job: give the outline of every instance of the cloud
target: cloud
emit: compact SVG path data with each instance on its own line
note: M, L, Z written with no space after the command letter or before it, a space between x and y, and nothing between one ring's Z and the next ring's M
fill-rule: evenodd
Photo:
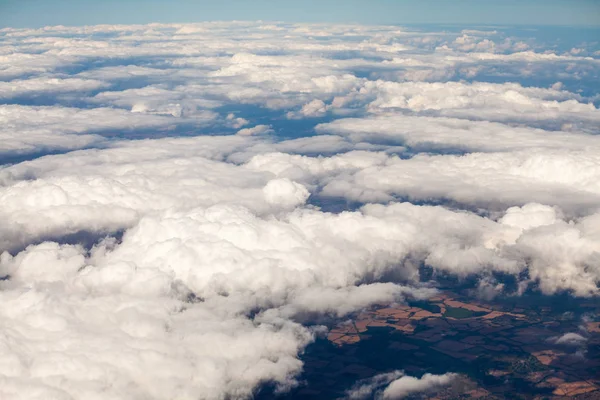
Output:
M238 131L237 134L243 136L247 136L260 135L273 132L273 130L267 125L257 125L251 128L245 128Z
M298 112L294 113L295 112L290 112L287 114L288 118L294 119L294 118L317 117L321 117L325 115L328 108L326 104L322 100L316 99L302 106L302 107Z
M570 332L558 337L550 338L549 340L556 344L571 346L575 346L577 347L583 345L587 342L587 338L577 333Z
M522 207L512 207L506 210L505 215L498 221L501 223L507 225L516 227L525 230L543 226L551 225L559 221L557 210L554 208L539 204L533 203L529 203Z
M32 96L36 97L45 95L51 93L66 93L91 91L103 88L109 86L105 83L97 80L73 78L60 79L54 78L34 78L25 80L13 80L9 82L0 82L0 98L5 99L21 96Z
M74 107L3 105L0 108L0 120L2 124L0 131L0 155L11 155L29 153L45 150L71 150L99 144L104 141L104 137L115 136L141 129L167 130L176 124L171 117L155 115L148 116L119 109L107 108L82 109ZM205 120L210 120L215 117L209 114Z
M431 199L451 200L457 203L499 211L511 206L519 206L532 202L559 207L570 214L585 215L596 210L600 201L600 189L597 184L600 172L597 166L600 161L599 155L593 149L585 148L579 151L537 149L510 152L472 153L461 155L419 154L407 159L395 155L355 152L347 153L341 156L323 157L292 156L285 154L263 154L255 156L249 163L252 168L272 172L278 176L318 185L323 196L351 199L360 202L387 202L396 199L426 200Z
M384 115L375 117L339 119L330 123L317 125L318 133L342 135L355 142L364 141L370 142L383 141L408 145L418 150L443 151L494 152L503 152L524 149L575 149L579 150L598 145L598 136L568 131L551 131L521 127L508 126L504 124L482 121L461 120L457 118L433 117L425 116L417 117L413 116Z
M121 241L108 239L89 251L77 246L46 243L29 247L14 256L4 253L1 264L2 276L12 277L2 284L7 325L21 327L9 337L20 346L12 346L7 359L21 360L32 339L24 333L33 329L45 333L35 350L36 370L19 363L16 371L31 374L28 387L40 387L45 396L58 388L73 397L92 395L103 381L108 394L124 393L161 398L175 394L215 398L224 394L248 396L257 385L270 379L288 388L301 367L296 355L312 338L311 331L292 321L316 314L342 316L374 303L401 301L406 297L426 298L434 292L416 287L414 266L401 260L419 259L432 266L460 275L494 270L519 275L526 267L545 292L568 289L579 295L596 294L599 275L589 268L597 251L595 219L585 218L570 226L547 208L536 204L510 210L499 222L468 213L412 204L368 205L359 211L334 214L302 208L286 212L305 203L308 190L297 182L221 161L236 150L247 148L252 138L231 136L124 143L112 149L92 150L39 159L2 170L13 198L5 227L20 226L38 237L52 227L57 234L71 231L73 227L110 232L115 229L127 229ZM386 155L359 153L340 156L329 161L334 168L370 165ZM410 284L364 284L365 278L375 279L394 269ZM70 378L53 384L50 364L58 362L66 366L58 375ZM519 213L531 216L533 223L516 226L507 223ZM101 367L87 362L100 346L104 351ZM160 365L170 365L170 374L162 375ZM81 368L68 368L79 357ZM553 218L536 219L538 211ZM58 349L72 347L73 354ZM247 315L262 310L252 319ZM144 389L133 382L144 382Z
M381 392L381 389L385 388L386 385L404 375L403 371L394 371L392 372L379 374L367 379L357 382L352 389L347 392L347 399L358 400L372 398L377 391Z
M398 399L403 398L410 394L427 391L447 385L457 376L456 374L448 373L447 374L441 375L426 374L419 378L404 376L390 383L388 387L383 391L383 399Z
M285 178L282 179L275 179L268 182L263 189L266 201L277 206L293 208L299 205L303 205L311 193L302 185Z
M366 307L434 296L436 282L422 282L420 265L458 278L475 277L481 296L518 295L526 290L586 297L599 296L600 169L596 80L598 63L592 43L582 51L559 50L537 40L507 36L506 31L418 32L391 26L230 22L0 29L0 66L0 214L0 397L75 399L251 398L263 384L284 392L297 385L302 368L301 354L323 328L317 325L324 318L347 318ZM395 371L360 382L347 394L352 398L398 398L453 383L455 374L411 376ZM567 333L556 344L582 343L583 334ZM496 278L502 274L514 277L520 288L515 292Z
M310 331L288 319L296 315L328 312L343 315L374 303L402 300L404 296L425 297L434 293L386 284L352 287L368 270L367 266L382 268L393 260L375 239L361 245L361 233L348 230L361 220L357 215L346 221L343 236L338 218L318 213L300 214L288 222L260 219L246 209L221 205L182 212L168 212L145 217L124 235L122 243L104 242L92 249L90 255L80 246L45 243L30 247L13 257L4 252L1 262L2 274L10 276L2 292L4 326L13 344L7 357L18 361L31 356L32 364L16 361L19 371L27 371L32 387L41 386L46 396L56 388L75 398L94 394L102 385L104 394L119 396L125 394L163 398L174 395L219 398L224 394L247 397L260 382L272 380L283 386L294 384L293 376L302 368L296 354L313 338ZM252 320L247 315L256 308L265 310ZM100 347L102 354L94 356ZM54 299L69 298L67 302Z
M219 102L195 97L193 92L182 90L169 90L158 85L150 85L145 87L137 89L128 89L123 91L111 92L103 92L96 95L91 101L100 104L108 104L129 109L134 113L140 113L164 115L171 115L178 118L184 117L198 119L216 117L210 110L223 104Z
M16 260L19 270L25 265L35 266L34 260L43 261L45 269L59 269L66 275L59 281L39 270L35 276L17 272L13 288L3 288L3 338L12 346L3 348L3 372L7 384L0 389L4 397L16 392L25 399L37 395L45 397L61 395L57 398L105 397L128 398L137 396L152 398L184 397L220 398L225 394L247 398L257 384L265 380L272 380L284 385L294 385L291 376L299 372L301 364L296 358L299 350L311 340L311 334L306 329L292 323L276 324L253 322L219 307L188 304L165 294L157 296L157 290L165 280L150 271L135 272L123 264L101 267L87 266L75 248L44 245L27 249L27 255ZM23 293L18 283L23 280L34 286ZM68 302L56 300L64 296L71 298ZM132 281L128 284L125 280L127 271Z
M44 158L6 168L0 172L4 185L0 189L3 206L1 213L12 221L4 226L3 245L11 248L44 237L55 237L80 231L112 232L129 227L142 215L153 210L163 210L173 207L189 208L194 206L233 203L244 205L261 213L271 208L277 209L278 205L267 203L263 188L271 178L264 174L251 172L231 164L215 161L210 157L220 157L230 149L247 145L248 141L240 137L169 139L139 143L133 142L108 150L91 150L50 158Z
M345 96L335 97L334 105L359 102L365 105L370 113L387 115L395 111L401 111L428 116L432 115L470 120L479 120L499 122L517 122L521 125L549 128L559 130L567 123L581 131L597 134L597 123L600 117L600 111L590 102L578 95L564 90L526 87L516 83L497 84L482 82L467 83L463 82L428 83L420 82L394 82L378 80L364 83L360 91L349 93ZM406 119L396 116L396 118L362 121L346 121L360 123L356 130L365 132L368 123L383 122L398 123L406 130L406 123L417 118ZM468 126L457 121L447 121L461 127ZM384 133L393 134L388 124ZM373 130L377 133L376 124Z
M460 376L453 373L447 373L442 375L438 375L427 373L420 378L404 375L403 371L392 371L394 372L379 374L366 380L360 381L347 393L347 398L355 400L364 399L401 399L414 394L426 392L431 393L451 383Z

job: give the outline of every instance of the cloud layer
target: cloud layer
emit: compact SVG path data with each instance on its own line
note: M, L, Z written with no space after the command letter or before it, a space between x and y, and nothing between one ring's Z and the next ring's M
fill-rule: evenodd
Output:
M262 385L271 384L283 392L295 386L302 370L301 353L325 328L317 324L325 318L342 318L369 306L434 296L437 283L421 276L422 266L457 278L473 277L486 295L518 295L530 290L549 295L566 292L573 296L592 297L600 295L600 158L598 94L594 87L600 60L593 47L564 51L498 31L420 32L389 26L272 24L244 22L219 22L199 24L67 27L0 30L0 284L0 397L23 399L239 399L251 397ZM456 375L424 375L419 379L391 371L353 389L349 396L396 398L450 383ZM578 343L586 337L573 333L555 340L557 344ZM511 276L517 283L513 289L501 284L500 276Z

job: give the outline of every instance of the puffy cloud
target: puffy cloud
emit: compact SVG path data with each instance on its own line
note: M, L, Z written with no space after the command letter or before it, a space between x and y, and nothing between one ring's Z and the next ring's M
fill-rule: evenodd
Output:
M4 79L12 79L34 74L40 74L48 72L53 72L57 69L77 62L79 59L73 55L67 55L60 56L51 51L34 54L19 51L15 52L5 51L0 52L0 76Z
M314 157L271 154L257 155L248 163L251 168L273 172L278 176L315 184L321 187L320 194L331 197L340 197L362 202L385 202L400 198L418 200L443 199L470 206L487 208L496 211L503 210L507 207L534 202L560 207L571 214L584 215L597 209L600 201L600 188L597 183L600 174L598 153L592 149L578 151L534 149L534 150L491 153L473 153L462 155L418 154L408 160L395 155L354 152L332 157Z
M8 82L0 82L0 98L6 99L14 97L23 96L27 95L37 97L50 93L56 93L85 92L100 89L109 86L105 83L97 80L73 78L58 79L58 78L34 78L26 80L15 80Z
M408 376L404 376L390 383L388 387L383 391L383 399L398 399L403 398L411 394L415 393L427 391L447 385L458 375L450 373L446 373L448 374L440 375L426 374L419 378Z
M2 290L3 341L3 361L2 366L4 378L0 392L5 398L16 394L18 398L50 397L57 398L124 398L139 397L164 399L171 397L216 399L228 395L234 397L248 397L260 382L272 380L282 385L293 385L292 376L300 370L301 364L296 357L299 350L312 339L309 331L293 323L255 322L215 305L189 304L166 295L156 295L164 279L149 272L136 273L124 264L103 267L86 265L82 255L72 248L42 244L28 249L25 256L16 257L16 279ZM32 269L22 273L21 269L35 266L35 259L45 264L32 276ZM53 270L60 270L66 275L57 282Z
M287 208L292 208L296 206L304 204L310 194L308 190L302 185L285 178L279 179L270 180L263 189L266 201L271 204Z
M391 382L404 375L402 371L394 371L392 372L379 374L371 378L357 382L352 389L347 392L347 399L358 400L373 398L377 391L381 392L382 389Z
M278 205L267 202L265 195L276 196L273 192L264 192L263 188L270 179L268 175L249 171L244 168L210 159L221 157L230 149L247 145L248 141L240 137L169 139L139 143L133 142L121 147L104 150L88 150L79 153L40 159L6 168L1 171L3 185L0 189L3 207L0 213L11 220L10 224L3 225L2 246L12 248L46 237L54 238L80 231L112 232L129 227L142 215L153 210L163 210L174 207L187 208L205 205L233 203L244 205L258 212L265 212L269 209L277 209ZM294 203L303 196L300 189L286 192L284 187L280 195L282 200L287 195L296 196L287 203Z
M433 293L383 283L352 288L367 271L366 267L382 268L392 260L375 239L361 245L361 232L348 230L361 221L359 215L342 218L318 213L300 213L288 222L264 220L241 208L217 206L186 212L168 212L144 218L125 234L121 244L107 241L92 249L90 256L82 247L47 243L29 247L14 257L4 253L1 260L2 274L12 277L2 285L4 330L13 344L5 359L14 361L11 372L19 376L28 374L19 390L31 394L34 389L47 396L59 390L67 399L98 395L101 386L103 396L165 398L169 396L219 398L223 396L247 397L260 382L272 380L283 386L295 384L292 378L302 368L296 354L312 339L310 331L290 321L290 317L310 313L332 313L340 316L377 302L400 301L405 296L425 297ZM266 310L251 320L247 315L256 308ZM7 395L18 381L11 381L2 391Z
M541 204L529 203L522 207L512 207L506 210L505 214L499 221L500 223L519 228L524 230L552 224L556 223L559 219L555 208L549 207Z
M585 101L581 96L564 90L526 87L513 83L498 84L479 82L470 83L460 82L431 83L417 82L393 82L378 80L365 83L360 91L337 97L333 104L340 105L359 102L365 104L369 112L376 114L385 114L392 111L400 110L428 116L434 115L472 120L481 120L524 124L558 130L567 123L582 131L596 133L600 112L589 100ZM358 131L364 131L370 121L376 129L376 123L397 123L401 126L407 124L399 117L384 120L351 121L360 123ZM384 125L384 132L390 134L390 128Z
M597 227L592 227L593 222L598 220L600 214L596 213L581 219L576 223L561 221L526 231L518 238L514 249L520 257L530 260L528 273L531 279L539 281L541 289L549 294L571 286L578 295L597 294L599 289L598 264L599 249L598 244L599 232Z
M138 113L171 115L175 117L192 117L196 119L208 119L212 116L214 119L215 114L207 110L223 105L219 102L195 97L189 91L181 90L169 90L159 86L147 86L139 89L131 89L115 92L103 92L95 96L91 101L102 104L107 104L130 109L131 112Z
M327 106L322 100L316 99L302 106L302 108L297 113L291 112L287 113L288 118L293 118L316 117L320 117L324 116L327 111Z
M559 337L555 337L548 339L554 343L562 345L573 346L579 347L587 342L587 338L577 333L569 332Z
M0 318L0 397L75 399L197 399L250 398L261 385L273 384L282 392L294 386L302 367L299 355L323 328L314 325L323 317L342 318L371 305L424 299L436 293L435 283L421 283L419 265L459 277L476 276L480 295L489 298L511 289L497 280L497 273L514 276L521 291L531 288L547 295L565 291L577 296L599 295L600 207L597 94L575 90L595 80L598 63L592 48L558 54L531 40L506 37L503 31L413 32L392 26L216 22L197 24L67 27L0 30L0 96L8 103L0 107ZM355 398L398 398L451 383L455 374L409 377L395 371L360 382L348 395ZM571 332L555 342L582 342Z
M257 125L251 128L245 128L238 131L237 134L243 136L248 136L259 135L269 133L274 131L267 125Z
M98 145L105 136L114 136L140 129L152 128L158 130L167 130L176 124L172 118L156 115L148 116L119 109L105 108L82 109L71 107L40 107L16 105L2 105L0 109L0 120L2 124L0 131L0 155L5 156L33 152L83 148L92 145ZM210 114L207 119L214 118Z
M440 117L436 118L424 116L419 117L413 116L384 115L375 117L339 119L330 123L318 125L316 129L321 133L342 135L355 142L362 141L376 142L384 141L409 145L417 150L444 151L478 151L482 152L509 151L523 149L568 149L579 150L599 145L598 136L566 131L550 131L513 126L485 121L474 121Z
M347 398L356 400L365 399L401 399L419 393L432 393L439 389L452 383L459 375L452 373L448 373L441 375L436 375L428 373L424 374L421 378L405 375L400 371L392 371L394 372L380 374L366 380L360 381L347 393Z

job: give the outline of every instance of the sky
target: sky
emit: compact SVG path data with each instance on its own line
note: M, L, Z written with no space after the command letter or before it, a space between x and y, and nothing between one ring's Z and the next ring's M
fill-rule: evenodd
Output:
M175 1L151 0L0 0L0 27L38 27L50 25L75 25L191 22L214 20L278 20L294 22L349 22L375 24L488 24L594 26L600 26L600 0L504 0L500 1L484 0L345 0L257 0L253 1L237 0L208 1L204 0L181 0Z

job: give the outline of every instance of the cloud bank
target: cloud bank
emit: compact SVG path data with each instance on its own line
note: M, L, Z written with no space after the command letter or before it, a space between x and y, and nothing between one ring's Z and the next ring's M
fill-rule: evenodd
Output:
M481 293L519 295L528 291L596 298L600 292L600 153L597 79L599 59L592 44L580 51L559 51L551 45L514 37L498 31L422 32L391 26L271 24L244 22L218 22L198 24L66 27L0 30L0 295L0 397L19 399L245 399L269 384L284 392L299 384L302 351L326 328L318 325L328 318L342 318L373 305L428 298L436 293L435 274L476 280ZM423 375L420 379L392 372L355 387L349 396L398 398L451 383L455 374ZM555 340L557 344L580 343L586 337L573 333ZM433 278L421 275L425 267L436 271ZM511 277L517 285L504 285L500 277Z

